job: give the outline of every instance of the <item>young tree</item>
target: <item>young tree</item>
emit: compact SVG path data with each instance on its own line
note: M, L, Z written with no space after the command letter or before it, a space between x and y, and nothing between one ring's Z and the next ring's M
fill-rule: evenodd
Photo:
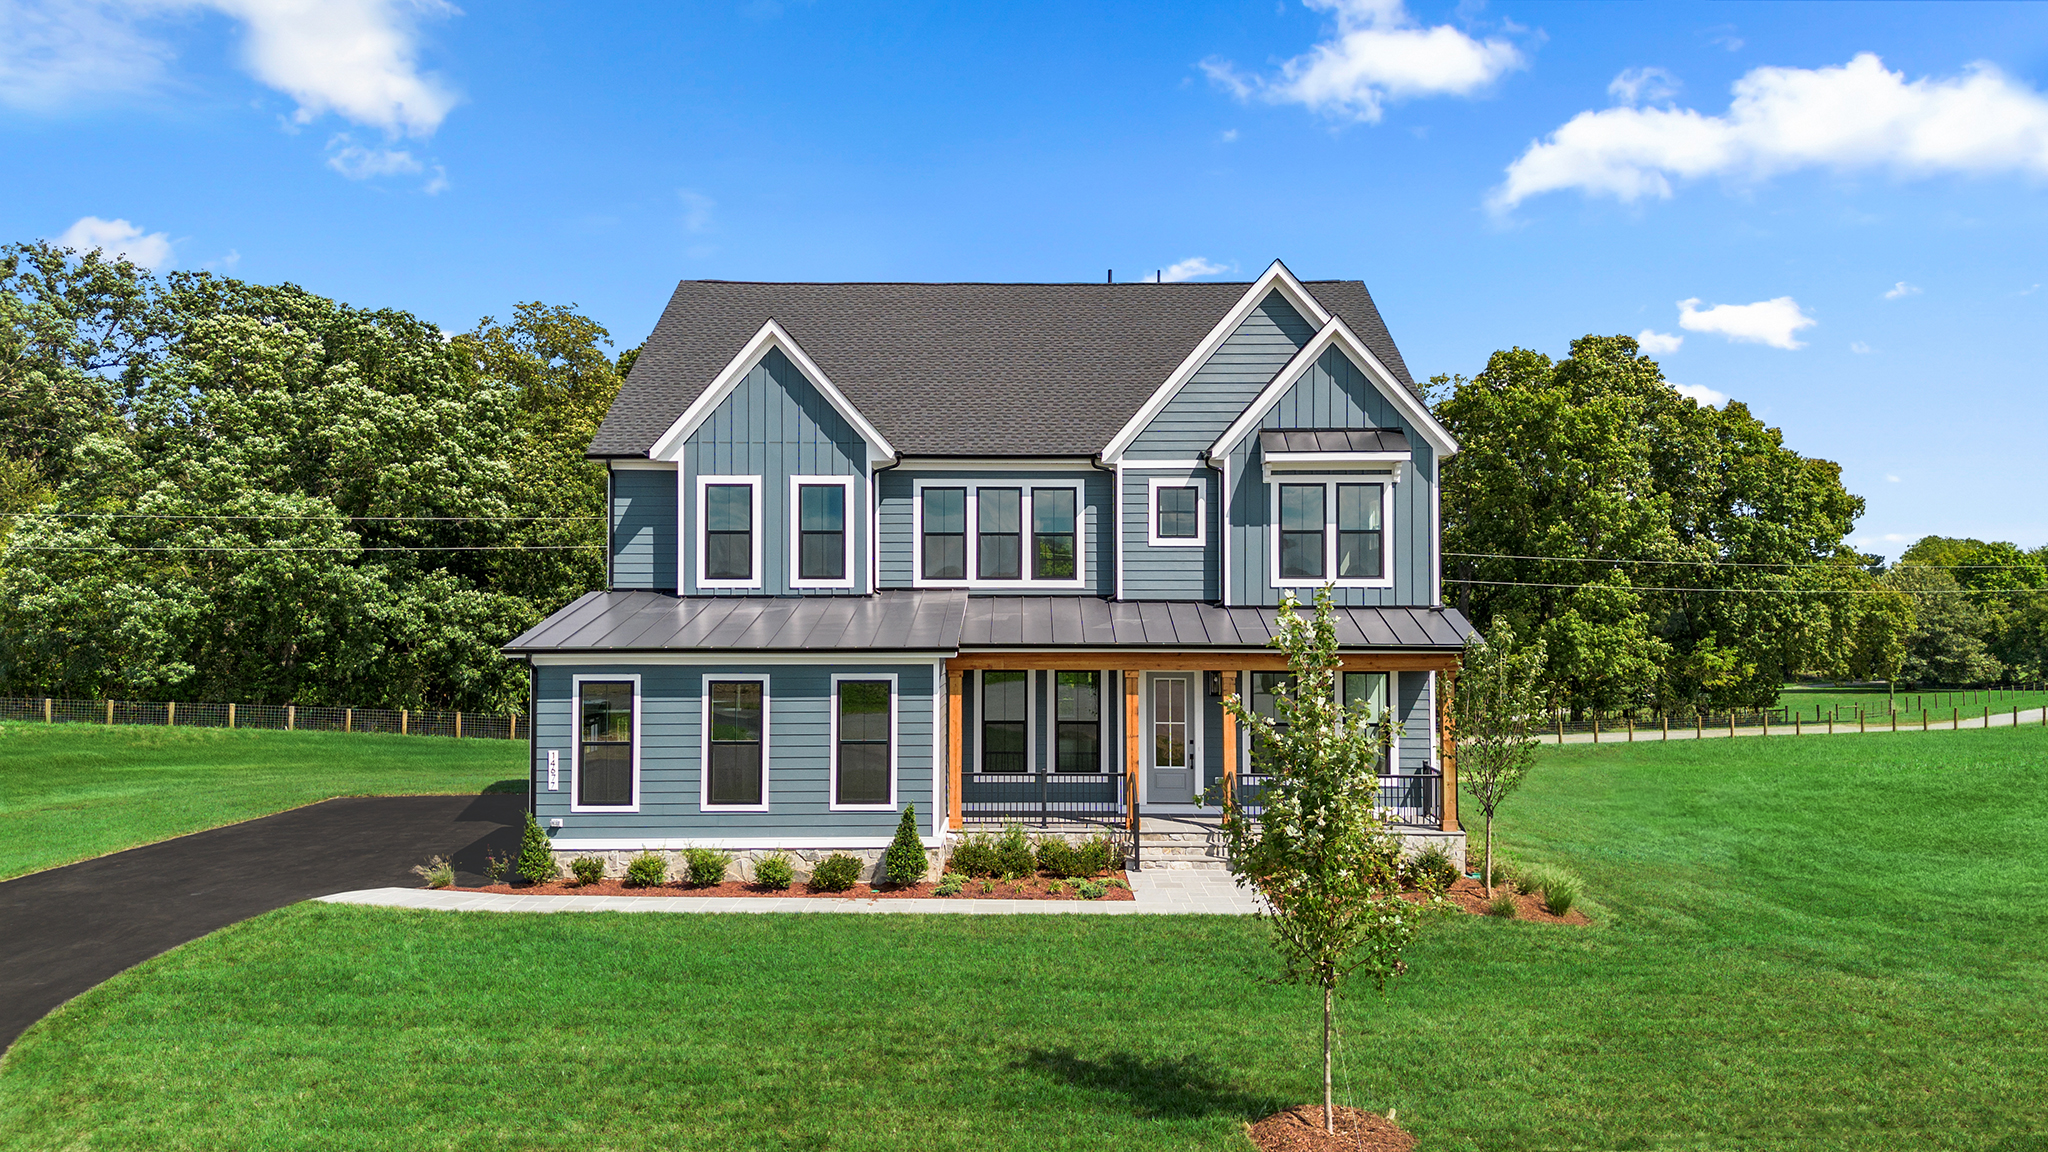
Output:
M1546 657L1542 641L1521 645L1505 617L1495 621L1491 638L1475 631L1469 640L1450 703L1458 737L1458 773L1462 787L1478 804L1484 817L1485 831L1482 879L1488 899L1493 897L1493 831L1498 807L1520 786L1532 764L1536 742L1530 732L1539 719L1543 701L1542 680Z
M1340 666L1331 592L1318 591L1314 620L1303 619L1291 594L1283 599L1279 615L1281 634L1270 643L1285 651L1294 680L1274 692L1275 719L1258 715L1238 696L1224 701L1252 741L1255 759L1266 779L1252 812L1237 794L1226 799L1223 821L1232 873L1264 897L1274 944L1284 959L1284 980L1316 985L1323 993L1323 1077L1325 1129L1334 1133L1331 1062L1334 995L1340 979L1361 972L1383 990L1388 979L1406 970L1401 958L1431 908L1401 900L1389 862L1390 841L1379 814L1377 771L1400 727L1389 716L1372 717L1364 706L1348 712L1337 702L1336 675Z

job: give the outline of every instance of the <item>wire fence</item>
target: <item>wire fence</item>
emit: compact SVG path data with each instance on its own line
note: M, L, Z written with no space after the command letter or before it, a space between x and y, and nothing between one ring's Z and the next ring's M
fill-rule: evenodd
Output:
M231 703L59 699L51 697L0 697L0 721L303 731L325 731L511 740L526 739L531 733L527 715L507 713Z
M1651 709L1606 712L1590 711L1572 719L1560 711L1538 722L1536 736L1559 744L1572 737L1590 737L1594 742L1685 737L1956 729L1964 726L2033 723L2048 724L2048 684L2019 684L2000 688L1918 688L1893 694L1883 706L1843 702L1789 705L1749 710L1662 712Z

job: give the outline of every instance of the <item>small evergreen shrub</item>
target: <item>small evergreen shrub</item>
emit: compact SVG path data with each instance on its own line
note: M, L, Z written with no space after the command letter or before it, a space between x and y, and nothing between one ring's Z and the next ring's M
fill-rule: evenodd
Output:
M1109 885L1103 882L1090 880L1080 883L1077 887L1078 894L1084 899L1093 900L1101 898L1109 889Z
M965 886L967 878L964 874L957 872L947 872L942 876L941 880L935 890L935 895L943 897L950 897L958 895Z
M626 887L654 887L665 883L667 878L667 861L661 856L650 851L634 857L628 866L625 881Z
M755 866L755 875L757 882L772 889L785 890L791 887L794 879L794 869L789 857L779 852L760 859Z
M1076 878L1088 874L1083 867L1079 852L1065 841L1057 838L1046 838L1038 844L1035 855L1037 869L1056 879Z
M1108 836L1098 835L1081 844L1076 851L1080 870L1076 875L1093 876L1110 871L1122 864L1121 855L1115 843Z
M531 884L543 884L555 880L559 874L559 869L551 850L551 843L532 813L527 811L522 831L520 848L515 869L520 878Z
M902 887L919 883L927 877L929 862L916 827L914 805L906 805L894 837L884 856L884 874L891 885Z
M862 863L857 857L845 854L834 854L818 864L814 872L811 885L820 890L830 892L849 891L860 878Z
M1460 872L1447 849L1441 843L1431 843L1407 862L1408 879L1415 887L1432 894L1441 894L1459 878Z
M579 885L586 886L598 883L603 879L604 867L603 861L597 858L585 856L572 860L568 868Z
M1035 875L1038 866L1037 859L1028 835L1021 824L1013 823L1007 825L996 844L997 872L1006 877L1025 877Z
M1518 911L1516 902L1513 896L1504 893L1497 896L1486 905L1486 914L1493 917L1508 919L1512 919L1516 917Z
M948 863L949 867L970 877L985 878L997 875L1000 869L1000 862L994 842L985 834L970 835L951 851Z
M691 848L684 852L686 871L691 885L701 887L712 886L723 882L734 857L730 853L708 848Z
M429 888L445 888L454 886L455 878L453 866L446 858L437 855L429 858L425 864L413 866L412 871L422 879Z

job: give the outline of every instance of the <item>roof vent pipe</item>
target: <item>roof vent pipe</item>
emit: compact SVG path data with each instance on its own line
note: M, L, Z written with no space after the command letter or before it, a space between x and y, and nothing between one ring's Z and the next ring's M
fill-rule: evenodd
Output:
M1113 283L1113 269L1111 269L1106 271L1106 283Z

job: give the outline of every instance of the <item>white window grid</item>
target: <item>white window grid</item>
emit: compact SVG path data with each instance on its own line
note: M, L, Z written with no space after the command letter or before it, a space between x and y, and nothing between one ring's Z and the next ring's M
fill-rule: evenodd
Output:
M934 478L917 480L913 485L912 587L968 588L978 590L1072 590L1086 586L1088 575L1088 509L1083 481L1026 479L1006 480L957 480ZM964 580L925 579L923 565L923 532L924 490L928 488L963 488L967 490L966 561L969 577ZM1055 488L1073 490L1075 501L1075 577L1056 581L1030 577L1032 562L1033 490ZM1016 579L981 579L978 573L979 489L1020 489L1021 545L1023 575Z

